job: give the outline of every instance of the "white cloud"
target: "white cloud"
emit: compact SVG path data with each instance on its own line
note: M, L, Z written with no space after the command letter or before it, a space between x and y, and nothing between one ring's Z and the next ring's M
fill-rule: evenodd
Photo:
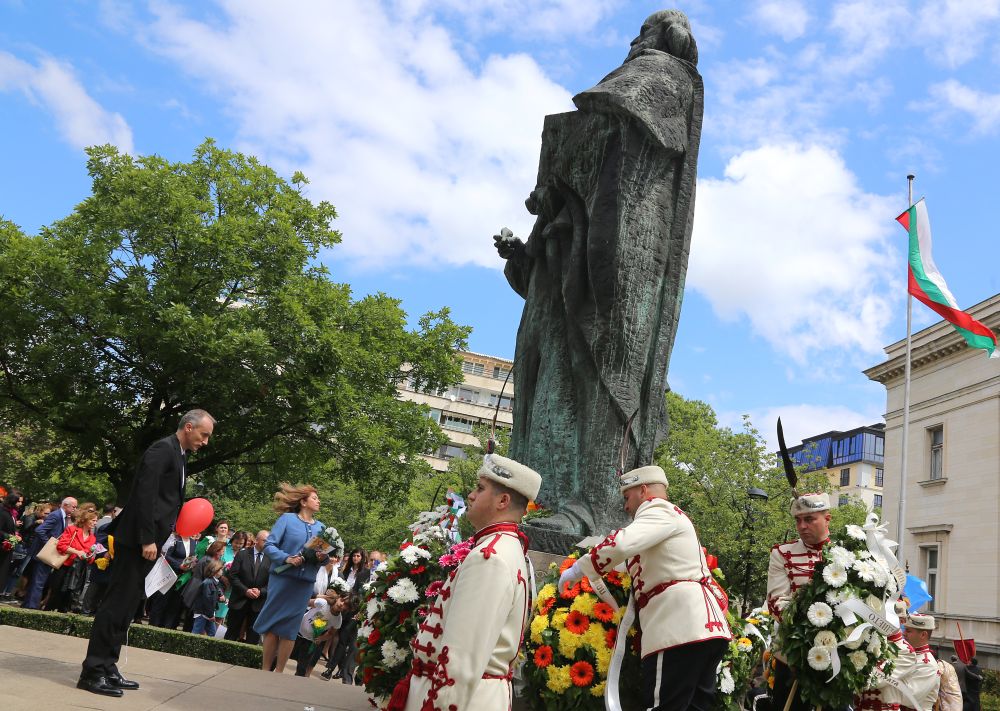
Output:
M893 45L907 42L909 34L904 30L913 23L906 3L901 0L882 0L874 4L868 0L848 0L835 4L830 21L830 28L843 42L843 51L833 58L829 58L825 68L831 73L850 74L869 68L886 54Z
M570 34L578 34L592 31L603 21L609 18L622 4L622 0L550 0L541 4L535 0L479 0L472 2L465 0L402 0L396 3L396 8L403 17L414 18L423 17L430 13L461 20L468 31L475 35L489 34L514 30L519 34L563 37Z
M157 18L144 37L149 49L168 55L217 94L238 124L238 145L286 173L301 168L312 181L310 196L333 201L341 217L336 225L345 235L341 255L376 264L388 258L426 263L499 265L490 237L504 224L524 235L532 222L522 203L534 186L543 115L571 109L570 93L547 78L533 59L521 54L488 56L474 67L459 54L449 33L429 18L386 12L379 3L352 2L281 5L229 0L221 5L225 17L208 24L192 19L170 4L153 5Z
M997 20L1000 20L1000 0L928 0L921 7L916 25L917 32L924 41L927 56L953 68L961 65L975 58L980 52L986 39L995 33Z
M769 452L778 451L776 428L777 418L781 418L786 445L791 448L800 444L804 438L818 435L831 431L844 431L857 427L884 422L882 408L878 407L863 411L840 405L790 404L755 410L745 413L731 411L718 414L720 423L737 431L742 429L742 414L749 414L751 422L765 440Z
M804 35L810 19L808 11L801 0L764 0L757 4L753 11L753 16L765 31L776 34L786 41L797 39Z
M888 243L897 204L888 198L864 192L837 152L823 146L768 145L741 153L728 162L723 179L701 179L699 185L687 285L705 296L718 316L727 322L747 318L754 332L801 365L839 349L868 359L881 351L893 313L903 294L899 278L902 255Z
M9 53L0 51L0 92L16 91L22 94L30 101L44 106L52 116L64 140L76 149L92 145L110 143L127 152L132 152L133 148L131 129L120 114L106 110L90 96L76 76L72 66L48 57L42 57L36 66Z
M981 134L993 133L1000 125L1000 94L992 94L971 88L954 79L932 85L929 90L929 101L913 105L913 108L929 110L939 121L954 113L964 114L972 120L974 130Z

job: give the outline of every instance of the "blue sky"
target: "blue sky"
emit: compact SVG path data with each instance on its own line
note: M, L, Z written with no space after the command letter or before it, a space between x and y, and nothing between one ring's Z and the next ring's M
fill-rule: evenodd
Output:
M620 64L643 19L662 4L608 0L430 0L307 2L0 2L0 214L32 232L66 214L89 193L82 148L107 141L132 152L185 160L205 137L257 156L287 176L300 169L311 179L310 196L336 205L344 243L323 256L336 280L350 282L358 295L382 290L401 299L411 316L449 305L457 321L473 325L472 350L511 357L522 302L506 285L490 237L505 225L524 236L532 223L522 203L534 185L543 116L572 108L571 98ZM1000 292L1000 243L988 211L996 189L991 167L1000 145L1000 0L953 2L764 0L757 2L678 2L693 22L706 94L695 226L683 312L668 378L676 392L711 403L725 423L736 425L745 412L772 441L775 415L782 414L789 439L879 421L885 408L884 390L860 371L885 359L881 348L905 335L905 233L892 219L906 207L906 173L917 174L916 195L926 195L935 238L935 259L962 308ZM917 303L914 323L929 326L933 316Z

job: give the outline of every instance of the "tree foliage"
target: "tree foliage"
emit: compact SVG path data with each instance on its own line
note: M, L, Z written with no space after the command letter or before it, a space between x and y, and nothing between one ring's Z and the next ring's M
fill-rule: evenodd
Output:
M0 411L7 421L50 438L56 467L108 478L121 500L129 491L133 467L148 444L174 430L182 412L197 406L209 410L219 421L212 443L188 465L205 492L221 498L268 500L278 480L352 481L367 499L389 501L413 477L428 475L429 467L418 455L444 442L440 430L426 419L423 407L396 397L404 363L419 387L444 388L462 379L456 349L463 348L469 329L452 323L447 309L424 315L411 331L398 301L382 293L354 300L349 285L335 283L317 257L341 240L330 224L337 214L328 202L311 203L299 190L306 179L297 173L289 183L254 158L219 148L210 140L197 148L190 162L170 162L158 156L131 157L109 146L88 149L92 194L68 216L30 236L8 221L0 220Z
M670 430L657 455L657 460L667 473L670 499L686 512L697 528L702 545L718 557L731 596L742 599L745 588L749 602L759 603L765 596L767 562L770 549L775 544L798 537L789 510L791 492L783 471L778 467L774 453L767 451L764 440L746 416L742 431L735 432L727 427L721 427L712 408L704 402L686 399L675 393L667 393L667 402ZM831 491L833 485L823 473L799 473L799 489L803 491ZM853 505L836 510L837 523L862 523L865 515L864 507ZM747 495L751 487L767 492L768 500L752 499Z

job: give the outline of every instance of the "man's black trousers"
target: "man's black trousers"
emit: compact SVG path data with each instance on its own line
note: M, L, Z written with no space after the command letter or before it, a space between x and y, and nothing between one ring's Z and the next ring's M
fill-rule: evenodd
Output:
M103 676L115 673L120 652L136 610L144 598L144 580L156 561L145 560L141 555L141 546L122 544L115 546L115 554L109 586L94 619L86 657L83 663L82 675L90 677Z
M642 660L642 679L644 695L644 708L648 711L711 711L717 684L717 668L728 645L728 640L716 639L682 645L651 654Z

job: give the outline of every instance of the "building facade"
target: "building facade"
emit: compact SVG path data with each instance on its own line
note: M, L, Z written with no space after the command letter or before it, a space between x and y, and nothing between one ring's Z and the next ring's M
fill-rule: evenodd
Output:
M803 439L802 444L788 450L796 467L803 467L806 472L820 471L826 474L835 489L831 497L833 506L840 506L851 502L864 504L869 510L883 507L885 426L880 423L844 431L833 431Z
M449 460L455 457L465 457L464 447L482 445L473 434L474 425L481 423L491 424L499 400L499 411L497 417L497 427L510 430L512 425L512 406L514 394L514 376L509 378L501 398L501 388L512 367L512 361L498 357L468 352L459 352L462 359L463 383L440 393L417 392L409 380L404 381L398 390L400 398L428 405L430 409L429 418L440 425L450 441L434 452L423 456L438 472L447 470Z
M912 573L925 580L934 599L929 608L939 621L933 640L949 654L960 624L964 638L975 638L981 664L1000 669L1000 361L988 359L982 350L968 348L960 335L943 320L912 335L910 405L905 482L905 509L901 528L899 513L904 391L905 339L886 347L887 361L863 371L870 379L885 385L887 396L885 461L888 472L884 503L885 520L901 542L901 560ZM970 309L971 316L1000 332L1000 294Z

